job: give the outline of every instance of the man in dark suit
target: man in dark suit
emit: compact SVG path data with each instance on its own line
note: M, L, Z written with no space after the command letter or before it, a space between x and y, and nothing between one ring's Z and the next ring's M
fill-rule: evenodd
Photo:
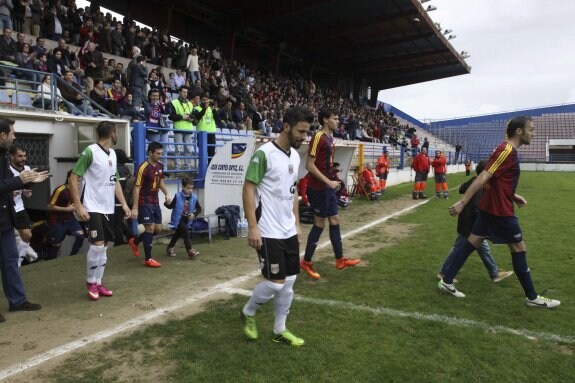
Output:
M4 294L9 302L9 311L31 311L41 309L41 305L28 302L18 266L18 253L15 240L14 225L15 214L13 196L13 191L25 189L25 185L44 181L48 176L48 172L37 172L33 170L24 170L18 177L14 177L9 168L8 150L15 138L14 121L1 117L0 122L0 269ZM0 323L6 320L0 313Z

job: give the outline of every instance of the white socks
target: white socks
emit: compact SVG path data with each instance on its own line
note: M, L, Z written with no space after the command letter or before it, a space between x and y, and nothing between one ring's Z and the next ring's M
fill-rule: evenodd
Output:
M106 253L106 247L103 245L98 246L94 245L90 245L89 249L87 253L87 283L97 283L99 278L100 284L103 275L107 258Z
M284 287L284 284L280 284L272 282L268 280L265 280L261 282L254 288L253 293L249 300L243 309L244 314L250 316L254 316L258 308L273 298L274 295Z
M275 313L274 328L273 330L274 334L280 334L286 330L286 320L290 309L294 294L293 290L293 286L295 282L297 275L287 276L282 289L276 292L274 302L274 309Z
M275 319L273 333L278 334L286 331L286 320L294 297L293 286L297 277L298 276L295 275L286 277L284 284L275 283L268 280L261 281L254 289L253 293L249 300L243 309L243 313L249 316L254 316L259 307L275 297L274 302Z

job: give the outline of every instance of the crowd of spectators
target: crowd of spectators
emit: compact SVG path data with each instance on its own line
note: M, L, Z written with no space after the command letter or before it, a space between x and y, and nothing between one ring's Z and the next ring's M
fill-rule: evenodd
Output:
M288 107L306 105L315 113L323 106L339 109L341 123L334 136L341 139L388 143L394 146L407 148L414 129L399 123L392 113L362 105L344 96L340 90L322 87L293 71L276 76L270 71L224 57L218 47L210 51L195 43L188 44L181 40L174 41L166 29L139 27L129 13L120 21L108 13L101 12L97 0L84 8L77 8L74 0L6 0L4 6L0 6L0 20L4 35L0 40L0 60L10 61L21 67L58 75L63 78L58 87L64 99L68 113L89 112L93 104L87 103L79 93L84 93L113 114L135 120L147 118L142 112L148 103L151 90L159 89L161 101L167 105L178 95L181 86L187 86L189 100L206 94L213 101L218 127L258 130L267 135L282 128L283 113ZM111 54L132 59L127 67L107 55ZM58 46L50 51L44 47L45 39L58 40ZM22 72L19 76L40 82L43 78ZM36 39L35 44L25 41L25 34L32 34ZM76 45L81 48L76 55L69 45ZM316 118L310 135L320 126ZM148 71L145 64L154 65L156 69ZM16 41L12 37L12 28L17 32ZM45 89L45 85L38 85L38 91ZM37 102L47 106L47 102Z

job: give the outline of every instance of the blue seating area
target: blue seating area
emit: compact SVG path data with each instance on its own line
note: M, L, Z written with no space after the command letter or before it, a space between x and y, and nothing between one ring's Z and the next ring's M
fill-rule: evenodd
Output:
M463 146L463 152L476 161L480 159L487 158L498 143L505 139L505 134L507 121L516 116L525 115L533 117L536 129L534 137L530 145L523 146L520 150L521 162L546 162L547 150L546 145L549 139L570 139L575 138L575 104L557 106L483 116L432 122L426 127L430 132L453 146L459 143Z

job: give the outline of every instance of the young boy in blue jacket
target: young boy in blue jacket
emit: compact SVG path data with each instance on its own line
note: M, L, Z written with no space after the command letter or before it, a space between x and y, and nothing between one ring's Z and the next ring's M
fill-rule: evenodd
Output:
M191 223L200 213L202 209L198 199L196 195L192 193L194 186L193 182L188 176L181 179L182 187L181 191L177 193L170 203L165 205L168 209L173 209L169 226L175 229L175 233L172 237L170 242L167 247L167 255L173 257L177 256L174 247L179 238L183 238L188 258L195 258L200 254L196 249L192 248L191 243L189 229Z

